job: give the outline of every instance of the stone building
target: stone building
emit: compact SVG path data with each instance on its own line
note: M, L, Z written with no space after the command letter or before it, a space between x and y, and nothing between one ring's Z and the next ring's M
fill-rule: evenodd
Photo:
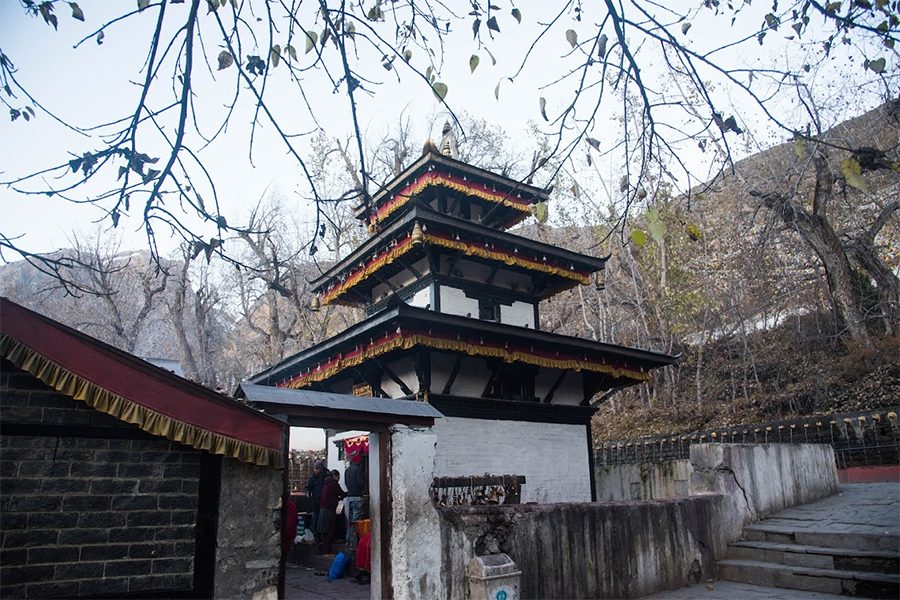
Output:
M275 598L279 591L282 555L281 535L285 423L26 309L0 297L0 553L0 598L99 598L103 597L230 598Z

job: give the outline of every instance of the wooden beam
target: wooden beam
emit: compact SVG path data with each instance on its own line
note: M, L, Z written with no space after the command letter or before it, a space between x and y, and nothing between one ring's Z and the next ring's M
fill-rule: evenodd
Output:
M380 379L377 378L376 375L371 368L366 369L354 368L354 370L365 383L371 387L373 396L378 397L388 397L386 395L380 386Z
M447 211L447 214L451 214L455 211L459 204L461 199L462 195L458 193L453 195L453 202Z
M429 393L431 385L431 352L429 348L419 347L414 357L414 363L418 379L419 387L418 393Z
M399 264L410 271L415 275L416 279L419 279L423 276L415 268L402 257L396 259Z
M452 386L459 373L461 366L463 356L457 353L456 359L449 378L444 387L442 393L444 395L450 395Z
M540 273L542 274L532 275L532 285L529 291L529 294L536 295L540 295L537 290L541 289L546 281L551 275Z
M390 481L391 463L390 457L391 447L390 431L378 434L379 472L380 487L379 502L379 526L380 540L371 540L379 545L380 550L381 580L381 598L394 598L394 593L392 582L392 559L390 551L391 539L391 522L392 518Z
M485 282L486 285L491 285L496 276L500 269L501 264L494 264L491 269L491 271L488 277Z
M448 261L448 265L446 275L451 277L453 270L459 261L464 255L461 251L457 251L455 255Z
M491 374L482 394L481 392L481 397L488 397L488 393L493 385L499 377L502 366L501 362L497 359L488 361L488 365L491 370Z
M403 393L407 395L412 395L414 392L406 385L404 381L400 378L379 358L374 358L373 360L383 372L385 374L393 381L397 383Z
M552 400L555 393L563 382L569 371L568 369L564 369L560 374L552 386L543 400L544 403L550 403Z

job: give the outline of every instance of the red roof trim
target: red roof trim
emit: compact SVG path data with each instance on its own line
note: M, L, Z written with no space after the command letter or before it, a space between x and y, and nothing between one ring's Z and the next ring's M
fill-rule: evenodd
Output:
M0 298L0 330L38 354L86 380L151 410L210 432L262 447L281 450L284 425L276 420L140 359L29 310L5 298Z

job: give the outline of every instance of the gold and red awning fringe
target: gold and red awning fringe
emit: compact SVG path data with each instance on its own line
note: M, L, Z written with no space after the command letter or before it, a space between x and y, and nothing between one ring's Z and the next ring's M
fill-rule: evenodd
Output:
M422 175L398 192L391 196L389 200L378 207L375 215L370 216L368 226L371 232L377 223L385 220L388 216L407 203L411 197L420 193L428 186L438 185L491 202L516 209L522 212L530 214L530 201L522 199L509 193L498 193L493 186L489 188L488 184L480 184L470 181L464 175L463 177L432 171Z
M143 431L181 443L194 448L236 459L243 462L279 469L284 467L283 453L279 450L232 438L174 418L111 391L72 372L4 333L0 333L0 355L12 363L62 394L83 402L92 408L122 421L136 425Z
M457 250L468 256L473 256L501 262L509 266L517 266L530 270L548 273L572 280L575 283L586 285L590 283L590 271L571 269L534 257L529 257L519 254L517 250L509 251L496 249L489 245L455 239L448 236L426 233L423 242L434 245ZM334 301L345 292L383 267L392 263L399 257L414 248L411 237L406 237L390 248L375 257L369 262L350 273L347 278L331 286L323 295L321 303L324 305Z
M325 380L348 368L357 366L371 359L398 349L409 349L418 345L440 350L446 350L465 353L471 356L500 358L509 363L516 362L551 368L591 371L646 382L651 376L641 367L631 367L627 365L607 363L604 359L597 360L554 351L543 351L530 347L512 345L508 343L487 341L479 338L429 332L405 331L398 327L397 331L358 345L351 351L340 353L286 381L280 383L276 386L297 389L305 387L312 383Z

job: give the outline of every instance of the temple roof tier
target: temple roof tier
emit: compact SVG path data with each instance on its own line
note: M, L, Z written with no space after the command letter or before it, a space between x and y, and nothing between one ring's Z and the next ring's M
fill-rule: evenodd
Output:
M505 230L530 216L532 205L549 199L546 190L510 179L467 164L448 156L427 151L423 156L375 194L370 201L355 207L355 215L366 224L372 233L389 225L398 215L398 211L412 199L427 195L438 205L446 201L450 208L458 209L460 197L479 205L478 218L482 225L496 229ZM454 198L446 198L441 194L442 190Z
M506 363L516 363L562 370L585 371L606 375L608 382L602 387L610 389L649 380L649 369L672 364L676 358L663 353L591 341L547 332L440 313L409 306L399 301L395 305L351 327L344 332L293 356L250 378L251 383L299 389L331 379L345 371L392 352L398 352L418 347L471 356L500 359Z
M494 266L530 273L536 276L531 290L521 290L539 299L544 299L576 285L590 283L590 275L604 268L605 258L597 258L569 251L563 248L496 230L459 218L439 213L413 200L398 219L332 267L311 284L313 291L322 294L322 304L336 302L354 305L366 305L375 301L370 295L372 288L425 257L434 249L440 252L461 255ZM414 232L417 225L420 233Z

